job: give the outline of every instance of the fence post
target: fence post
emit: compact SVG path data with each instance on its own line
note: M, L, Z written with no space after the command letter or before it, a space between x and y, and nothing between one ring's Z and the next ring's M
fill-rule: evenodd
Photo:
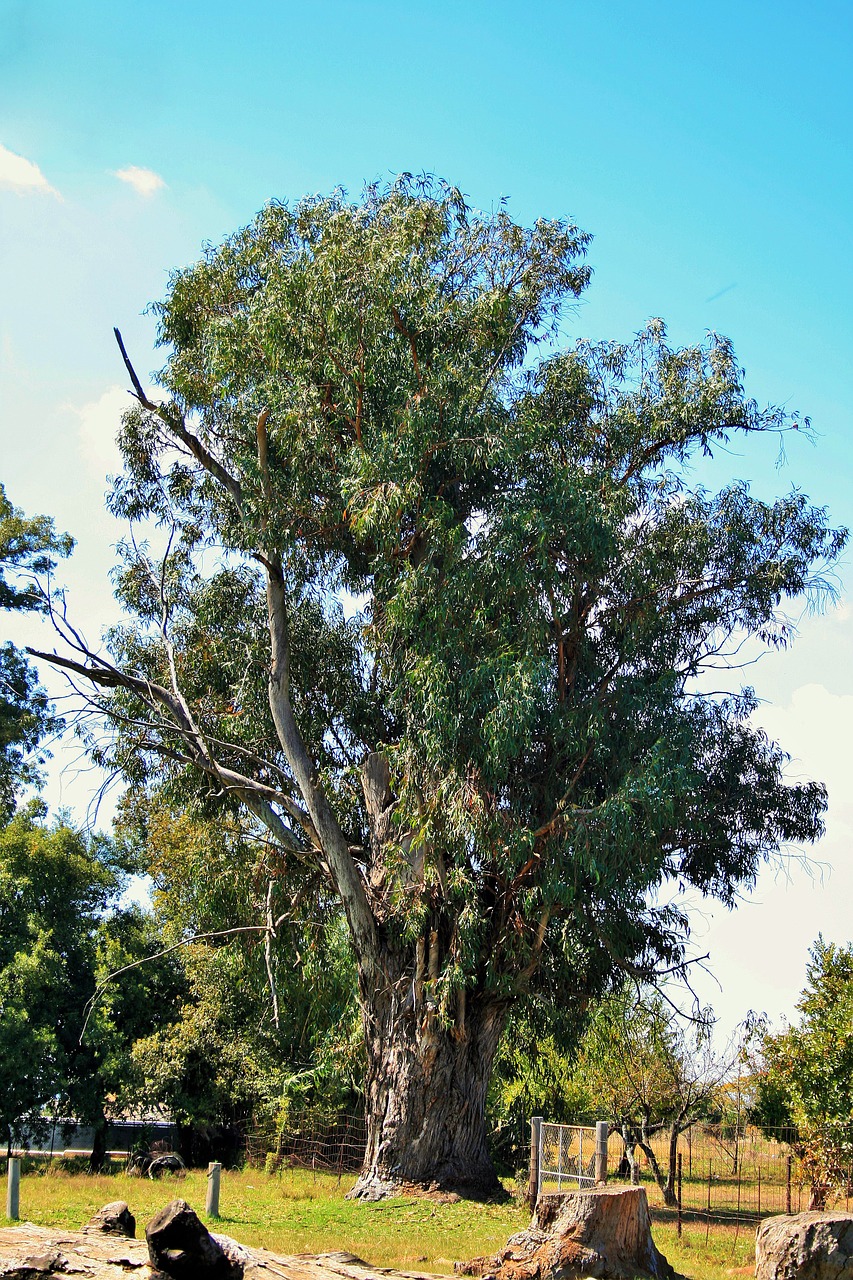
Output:
M605 1184L607 1180L608 1146L609 1127L607 1121L598 1121L596 1125L595 1154L595 1184Z
M208 1168L208 1177L206 1201L206 1213L209 1218L219 1218L219 1210L221 1163L217 1162L210 1162Z
M792 1174L792 1156L788 1155L786 1159L786 1214L790 1215L792 1213L791 1198Z
M20 1158L11 1156L8 1161L7 1176L7 1189L6 1212L7 1218L13 1221L19 1221Z
M542 1116L534 1116L531 1120L530 1155L529 1172L528 1201L531 1209L535 1208L536 1202L538 1198L540 1181L541 1129L543 1120Z
M679 1150L677 1154L677 1234L680 1239L682 1233L682 1154Z
M708 1170L707 1212L706 1223L706 1231L705 1244L708 1245L711 1215L712 1172L712 1161L709 1159Z

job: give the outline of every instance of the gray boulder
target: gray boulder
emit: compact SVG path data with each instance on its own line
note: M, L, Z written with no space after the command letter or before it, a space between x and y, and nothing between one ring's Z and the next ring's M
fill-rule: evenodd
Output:
M756 1238L756 1280L853 1280L853 1218L850 1214L821 1211L809 1211L790 1216L786 1215L766 1219L758 1228Z

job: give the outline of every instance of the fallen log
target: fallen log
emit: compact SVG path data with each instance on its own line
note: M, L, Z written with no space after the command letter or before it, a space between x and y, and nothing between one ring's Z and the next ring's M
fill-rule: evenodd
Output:
M250 1249L223 1235L211 1235L185 1202L175 1200L148 1223L147 1238L139 1240L107 1232L100 1224L100 1215L112 1217L117 1205L107 1206L79 1231L40 1227L30 1223L0 1229L0 1280L37 1280L41 1277L73 1276L81 1280L197 1280L204 1276L238 1277L242 1280L376 1280L377 1275L395 1280L442 1280L424 1273L373 1268L353 1255L342 1253L315 1255L278 1255L264 1249Z

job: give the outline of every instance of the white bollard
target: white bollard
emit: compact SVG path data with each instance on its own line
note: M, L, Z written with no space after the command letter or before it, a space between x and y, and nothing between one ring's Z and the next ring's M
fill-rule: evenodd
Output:
M217 1162L210 1162L208 1169L208 1180L206 1202L206 1213L209 1218L219 1218L219 1210L221 1163Z
M8 1219L15 1221L19 1220L20 1163L20 1159L16 1157L10 1157L8 1161L6 1215Z

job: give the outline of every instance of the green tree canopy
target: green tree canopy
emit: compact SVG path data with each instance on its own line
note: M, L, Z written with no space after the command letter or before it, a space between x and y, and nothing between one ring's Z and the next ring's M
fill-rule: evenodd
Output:
M209 822L171 811L161 798L126 797L118 829L137 846L153 880L153 919L161 948L176 947L170 957L183 976L183 990L132 1047L134 1077L144 1105L163 1105L179 1123L213 1133L253 1122L270 1128L295 1089L304 1100L331 1107L354 1103L353 1093L362 1089L363 1058L356 1029L355 973L336 901L317 883L299 892L279 874L281 854L273 840L258 840L234 814ZM109 1001L123 1027L128 1022L120 990L110 991ZM151 987L145 968L135 970L143 994Z
M62 820L46 826L42 808L32 803L0 830L0 1130L8 1144L23 1127L38 1128L44 1106L51 1103L64 1115L88 1089L93 1069L90 1052L78 1043L88 1001L94 990L98 924L106 908L114 901L123 881L113 844L100 838L87 839Z
M762 1043L762 1068L757 1078L757 1094L752 1116L770 1135L789 1139L802 1157L804 1176L811 1186L813 1208L823 1208L832 1189L848 1179L853 1155L853 944L840 945L825 942L820 935L810 952L806 984L796 1005L800 1015L798 1022L778 1033L768 1032Z
M33 667L12 643L0 644L0 821L8 820L14 809L15 798L21 787L38 781L40 760L36 753L39 742L49 733L59 727ZM45 516L27 517L10 503L0 483L0 610L35 611L45 608L47 598L41 584L48 579L57 558L70 553L73 543L69 536L57 534L51 519Z
M89 696L114 728L100 755L136 785L168 785L175 800L195 796L210 810L241 807L279 843L283 881L318 873L342 903L358 967L367 1054L368 1154L359 1194L383 1194L403 1180L494 1186L483 1126L489 1070L511 1004L540 989L580 1007L617 974L646 975L682 959L687 921L655 900L651 891L671 879L730 903L783 842L819 836L826 793L818 783L787 783L784 752L752 724L753 695L699 696L694 678L747 634L779 646L791 639L786 603L819 587L845 539L799 491L767 504L737 482L714 494L688 482L686 463L738 436L783 431L787 415L749 399L730 342L714 334L688 349L672 347L659 320L629 343L565 343L561 323L589 279L585 234L563 220L517 225L503 207L483 215L442 183L403 178L388 187L268 205L252 223L173 276L158 314L164 399L151 401L124 353L137 398L119 437L126 465L112 495L113 512L152 529L157 555L136 536L125 545L116 583L128 620L111 635L109 656L73 650L53 659L95 687Z

